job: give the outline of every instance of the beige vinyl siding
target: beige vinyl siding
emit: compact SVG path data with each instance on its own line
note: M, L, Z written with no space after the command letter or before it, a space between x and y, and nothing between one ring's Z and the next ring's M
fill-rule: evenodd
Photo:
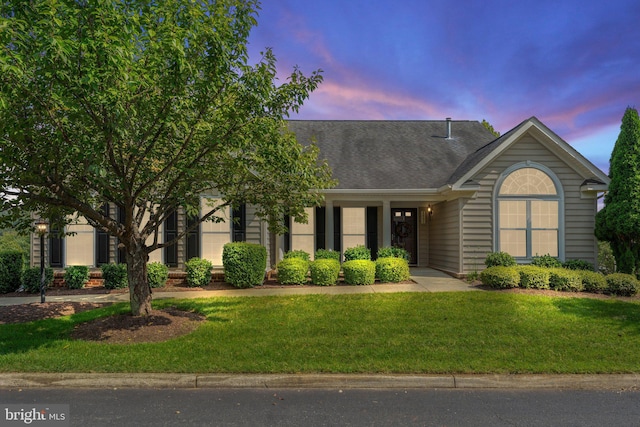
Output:
M430 219L426 207L420 207L418 210L418 267L425 267L429 265L429 227Z
M164 253L163 249L157 249L149 254L149 262L158 262L162 263L164 258ZM164 242L164 224L160 224L159 231L158 240L160 242ZM182 226L184 223L184 215L178 215L178 227ZM147 238L146 243L149 246L153 244L154 238L153 234ZM178 262L183 259L181 257L181 245L178 244ZM144 225L149 219L150 214L146 213L143 220ZM113 262L117 261L117 255L116 258L112 258Z
M482 185L475 199L461 199L462 219L463 241L462 245L463 259L463 268L461 272L469 272L480 271L484 269L484 261L486 254L493 251L493 229L491 211L491 195L492 183L487 182Z
M596 256L596 243L593 234L595 223L596 199L583 198L579 188L586 178L590 178L591 174L583 167L576 164L577 171L562 160L559 148L556 153L530 134L526 134L474 177L474 181L480 184L480 189L476 194L475 198L465 201L462 215L463 230L464 272L472 272L477 264L478 253L486 253L495 250L493 239L493 199L494 185L502 173L511 166L527 160L543 165L553 171L561 183L564 196L564 234L559 237L565 239L564 259L582 259L594 263Z
M268 226L265 221L264 223L256 213L258 207L254 205L246 205L246 241L249 243L259 244L265 246L265 248L269 248L269 233L263 233L264 228ZM267 268L271 265L269 249L267 251Z
M261 227L261 223L260 218L256 215L257 207L254 205L246 205L246 241L249 243L262 244Z
M458 200L439 203L433 206L433 213L430 224L429 243L429 263L431 267L450 272L457 273L460 271L460 213Z
M572 203L568 205L565 214L565 235L566 239L565 250L565 259L580 259L585 260L595 265L597 261L597 242L594 235L595 223L595 217L597 210L597 204L596 199L579 199L579 193L576 199L572 199Z
M109 257L110 263L117 263L118 257L118 240L115 236L110 236L109 239Z
M41 254L43 249L40 244L40 236L36 233L31 233L30 238L31 236L30 255L30 265L33 267L40 266ZM45 241L45 254L44 252L45 259L45 263L49 266L49 255L46 249L47 245L46 241ZM45 237L46 240L48 237Z

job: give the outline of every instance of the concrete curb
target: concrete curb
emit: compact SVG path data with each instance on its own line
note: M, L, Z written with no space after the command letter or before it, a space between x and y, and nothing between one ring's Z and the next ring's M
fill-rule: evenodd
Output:
M183 389L202 388L270 388L323 389L494 389L597 389L605 390L640 389L640 374L566 375L511 375L507 374L475 375L461 374L457 375L380 375L358 374L163 374L156 373L146 374L59 373L0 373L0 388L178 388Z

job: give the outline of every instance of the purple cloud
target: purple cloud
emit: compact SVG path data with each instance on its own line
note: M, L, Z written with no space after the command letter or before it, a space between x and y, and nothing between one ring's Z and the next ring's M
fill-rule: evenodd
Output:
M618 126L625 108L640 103L640 42L640 4L635 0L617 0L613 2L552 1L548 0L516 2L501 0L448 2L444 0L424 1L414 0L370 2L329 0L311 3L282 0L263 4L258 27L250 39L252 56L266 45L272 47L279 60L278 67L284 75L296 64L307 73L319 68L324 70L325 81L301 109L300 118L330 119L442 119L448 116L461 119L488 120L502 133L534 114L570 143L575 140L588 141L590 136ZM593 154L607 160L610 152Z

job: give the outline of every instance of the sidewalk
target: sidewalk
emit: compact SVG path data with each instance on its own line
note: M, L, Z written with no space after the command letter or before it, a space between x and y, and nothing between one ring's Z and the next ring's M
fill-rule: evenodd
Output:
M454 278L442 272L427 268L411 268L411 279L416 283L398 284L384 284L361 286L335 286L291 287L256 289L245 289L202 291L164 292L160 290L154 290L153 299L174 298L199 298L229 296L259 296L282 295L333 294L380 293L403 292L440 292L463 291L474 291L479 290L460 279ZM47 302L125 302L129 301L129 293L121 293L117 294L104 294L49 296L45 297ZM26 304L40 301L40 295L32 295L23 297L0 297L0 306Z

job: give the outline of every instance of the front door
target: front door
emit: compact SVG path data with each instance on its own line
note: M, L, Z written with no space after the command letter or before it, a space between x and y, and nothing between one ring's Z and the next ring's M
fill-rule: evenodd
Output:
M413 265L417 265L417 209L413 208L399 209L395 207L392 211L392 246L397 247L404 248L410 255L409 263Z

